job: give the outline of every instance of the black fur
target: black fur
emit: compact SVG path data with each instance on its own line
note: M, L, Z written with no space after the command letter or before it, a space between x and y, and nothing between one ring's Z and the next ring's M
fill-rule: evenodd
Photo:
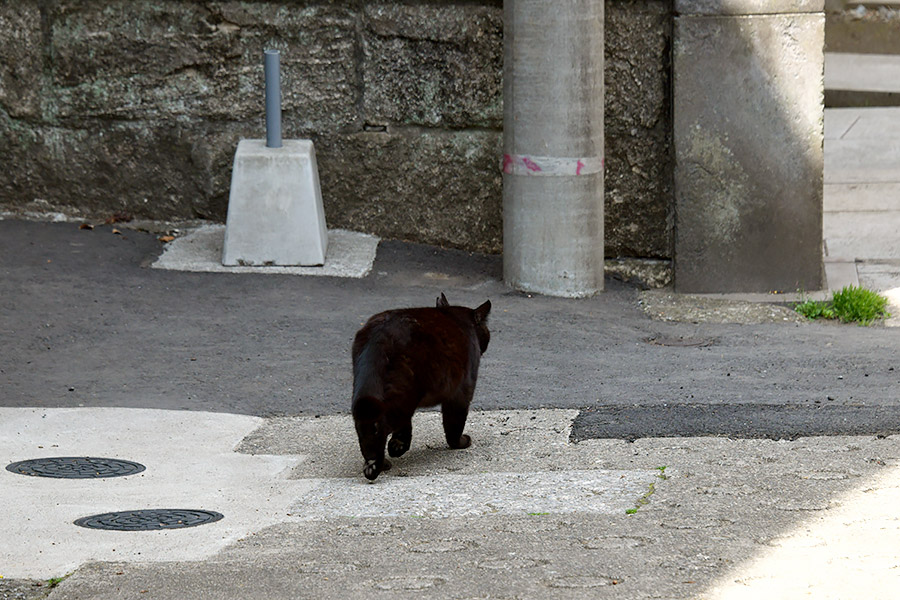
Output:
M446 439L450 448L467 448L472 441L463 431L476 383L480 358L491 340L486 321L492 305L489 300L475 309L450 305L442 292L434 308L416 308L392 310L374 315L356 334L352 349L354 381L352 411L361 451L365 461L364 474L371 481L392 465L384 458L385 443L390 457L399 457L409 449L412 435L412 416L417 408L440 405Z

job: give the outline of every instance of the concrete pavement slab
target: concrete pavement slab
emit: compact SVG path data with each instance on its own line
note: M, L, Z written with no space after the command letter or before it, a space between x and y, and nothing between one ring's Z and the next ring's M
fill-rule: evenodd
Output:
M382 475L373 487L361 476L361 459L349 416L293 419L290 427L267 427L261 419L236 415L133 409L0 409L0 414L0 456L8 463L29 458L52 456L94 456L131 459L146 466L147 470L132 476L107 479L67 480L31 477L0 470L0 503L10 507L0 520L0 563L3 577L45 579L66 574L91 561L161 562L205 560L238 539L277 523L343 517L441 517L492 514L622 513L636 506L660 474L652 469L601 469L588 463L587 468L559 470L573 447L567 439L576 410L518 414L512 412L478 413L480 444L489 449L501 446L520 452L515 472L472 472L491 460L490 454L446 450L437 412L423 414L416 424L427 423L414 439L429 455L425 464L440 465L452 457L456 460L474 459L462 473L449 474L440 468L425 467L426 475L408 476L400 467ZM100 513L151 508L189 508L211 510L225 514L221 521L188 529L141 532L88 530L74 525L75 519ZM303 446L308 454L249 454L234 450L261 449L260 441L275 430L279 445L295 443L291 430L314 433L323 443ZM327 477L309 477L296 467L314 453L327 463L346 464L353 455L355 468ZM556 463L541 460L544 449L555 449Z
M374 489L346 485L346 480L327 480L318 485L291 507L291 515L304 519L317 520L332 517L408 517L425 518L468 517L480 515L526 515L584 513L618 514L633 508L657 477L655 473L621 470L533 471L509 473L441 474L418 476L394 477L383 475Z
M856 260L836 259L826 258L824 264L828 289L832 292L840 290L847 286L859 287L860 286ZM831 299L831 294L827 294L827 299Z
M889 540L896 540L900 534L900 521L895 510L900 503L900 486L895 468L888 470L867 482L866 486L849 491L838 499L835 508L818 515L769 542L771 549L758 555L742 568L716 585L707 595L710 600L734 600L767 598L785 600L806 597L821 599L839 599L860 597L889 598L895 595L900 583L900 556Z
M190 230L167 245L163 254L152 264L152 268L185 271L227 273L246 273L343 277L362 278L371 270L379 240L376 236L337 229L328 231L328 250L323 267L257 266L226 266L221 263L225 232L225 225L209 224Z
M238 415L118 408L64 409L0 408L0 458L4 466L15 461L46 457L90 456L131 460L148 467L137 475L104 479L54 479L21 475L0 469L0 504L6 507L0 517L0 575L9 578L48 578L66 574L89 560L202 560L243 536L278 521L298 495L315 486L315 481L285 480L299 457L255 456L233 453L233 448L262 421L258 418ZM227 515L222 521L193 529L137 532L87 530L71 524L78 518L101 513L151 508L216 510Z
M864 108L830 108L825 111L825 181L827 198L829 184L871 184L900 182L900 145L900 107L868 107ZM896 202L897 198L890 194L890 188L881 188L881 192Z
M877 290L889 300L888 310L892 316L886 320L885 325L889 327L900 327L900 260L890 261L868 261L857 265L861 284L870 289Z
M837 139L841 139L847 133L860 117L860 113L858 109L854 108L828 108L825 110L824 123L824 137L826 140Z
M814 597L827 597L829 577L820 577L822 569L850 575L868 597L877 597L897 581L889 568L874 577L865 577L867 556L884 565L898 555L893 541L898 527L892 502L900 460L900 437L834 436L783 441L712 438L643 438L630 443L619 440L588 440L567 446L569 451L592 458L597 469L658 472L658 477L632 512L555 512L519 515L330 517L290 520L246 536L203 562L138 562L92 563L80 569L51 593L51 600L82 598L335 598L541 598L702 599L721 589L764 584L763 589L812 590ZM807 548L813 548L816 561L799 569L758 570L772 554L807 560ZM525 455L522 470L541 472L541 458ZM836 528L838 535L824 534L823 523ZM379 483L358 485L363 490L377 491ZM845 545L854 539L867 541L867 547Z
M437 473L456 474L472 474L524 472L525 466L539 460L545 470L586 469L597 468L593 458L582 456L577 448L570 444L572 425L580 411L564 409L520 410L471 410L466 425L466 432L473 440L470 447L461 452L449 449L445 442L440 413L434 410L420 411L414 415L412 443L407 453L393 461L393 468L385 476L389 478L430 476ZM346 414L316 417L282 417L267 419L260 427L245 438L236 451L252 454L288 455L308 452L309 447L317 449L290 474L295 478L358 478L362 471L362 461L352 420Z
M799 571L808 589L826 590L814 570L766 569L770 556L812 547L819 565L858 577L867 557L885 564L898 556L891 541L898 526L891 513L900 458L900 437L804 437L793 442L715 438L645 438L634 441L591 439L575 443L568 439L575 411L505 411L472 413L473 447L460 452L441 448L438 413L417 414L414 444L423 456L397 458L397 466L372 485L358 476L309 478L309 474L343 474L345 460L355 452L348 416L267 419L170 411L5 409L1 421L13 428L27 454L84 451L122 454L148 462L148 474L128 484L150 489L126 498L166 496L162 478L149 483L146 478L189 457L217 471L212 495L204 479L181 475L185 501L213 500L240 535L223 538L219 523L152 536L131 532L92 532L61 523L93 543L88 553L68 545L68 561L91 560L53 590L49 598L318 598L411 597L424 593L433 598L591 598L611 593L623 599L715 597L734 583L796 589ZM88 494L85 487L29 497L34 487L60 483L9 474L7 480L24 482L12 495L45 518L65 509L72 491L81 505L116 503L114 480L101 482L103 495ZM59 538L26 520L24 526L4 523L3 533L18 555L28 552L28 538L45 537L38 558ZM227 502L236 484L246 486L243 509ZM261 518L247 507L270 509L273 502L280 506L273 518ZM870 585L894 585L893 573L866 581ZM321 448L309 445L310 436L329 442ZM150 430L128 424L133 421L156 423ZM246 455L248 451L279 452L283 455ZM319 455L320 464L305 467L311 455ZM316 450L305 457L296 454L299 447ZM292 463L296 464L289 480L283 467ZM495 503L491 512L472 510ZM507 511L509 501L526 503Z

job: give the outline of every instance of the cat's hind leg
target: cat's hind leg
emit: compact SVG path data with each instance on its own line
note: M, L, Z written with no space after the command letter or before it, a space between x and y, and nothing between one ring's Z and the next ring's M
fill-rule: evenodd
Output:
M393 433L387 447L388 453L391 457L401 457L409 448L411 443L412 429L412 425L410 422L409 424L398 430Z
M442 415L443 425L447 442L451 449L463 449L469 447L471 443L471 438L463 433L469 409L469 398L465 396L448 400L442 403Z
M390 469L391 463L384 458L387 426L383 415L384 411L382 402L376 398L368 397L362 397L354 401L352 409L355 426L362 455L365 461L364 472L365 477L370 481L376 479L380 472Z

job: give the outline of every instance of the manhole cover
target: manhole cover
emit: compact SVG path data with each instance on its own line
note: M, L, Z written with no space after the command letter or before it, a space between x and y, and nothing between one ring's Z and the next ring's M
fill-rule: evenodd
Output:
M663 336L655 336L646 339L646 342L655 345L673 347L706 347L714 344L715 340L708 338L676 337Z
M84 517L77 520L73 524L83 527L94 529L126 531L146 531L192 527L214 522L222 519L224 515L213 511L186 509L148 509L140 510L114 512Z
M8 471L19 474L42 477L76 479L120 477L139 473L145 470L144 466L138 463L118 459L87 457L50 457L27 460L13 463L5 467Z

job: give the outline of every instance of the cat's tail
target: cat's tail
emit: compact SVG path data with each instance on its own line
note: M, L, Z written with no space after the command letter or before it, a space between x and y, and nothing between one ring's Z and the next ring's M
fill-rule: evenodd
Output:
M354 406L361 400L367 398L372 401L381 401L384 397L384 374L387 368L387 353L377 343L367 343L354 358L353 402Z
M384 412L384 406L381 400L373 396L362 396L354 400L352 407L352 414L355 421L360 421L369 422L378 420Z

